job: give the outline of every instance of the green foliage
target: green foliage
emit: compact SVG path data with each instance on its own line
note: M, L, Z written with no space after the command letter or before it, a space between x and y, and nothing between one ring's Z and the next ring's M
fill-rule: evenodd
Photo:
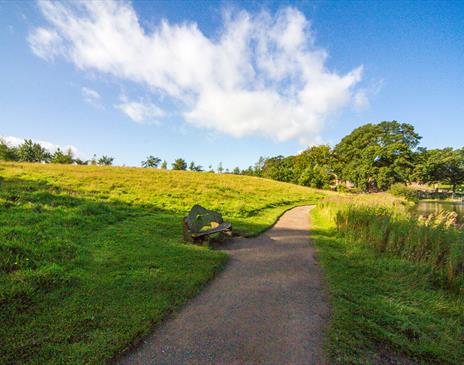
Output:
M51 158L51 154L44 148L38 143L33 143L30 139L24 141L18 148L18 152L19 161L24 162L49 162Z
M196 164L192 161L189 166L189 170L192 171L201 172L203 171L203 167L200 165L194 165Z
M161 159L152 155L149 155L146 160L141 162L142 167L147 168L157 168L159 164L161 161Z
M254 166L250 166L246 169L242 170L241 173L243 175L252 176L263 177L263 174L266 162L268 159L264 157L261 156L258 161Z
M113 163L114 159L115 158L104 155L102 157L98 159L97 164L101 166L111 166Z
M421 138L414 130L412 125L393 121L389 122L385 121L378 124L367 124L355 129L352 133L342 139L340 143L334 148L334 156L336 160L335 167L339 179L350 181L357 187L366 190L377 189L386 190L393 184L397 182L409 182L414 166L414 151Z
M167 162L168 161L164 160L161 165L161 169L162 169L166 170L167 168Z
M17 148L10 146L7 142L0 138L0 161L18 161L19 159L18 152Z
M318 257L326 277L331 300L331 323L327 335L327 350L330 357L328 363L336 364L462 364L464 360L464 300L462 295L437 288L435 283L436 277L428 265L399 258L389 254L380 254L366 239L352 240L337 234L331 210L336 208L320 206L312 210L312 231L311 238L318 250Z
M459 149L445 148L430 150L422 149L418 157L414 173L417 180L423 183L437 183L439 182L451 185L454 193L458 185L464 183L464 148Z
M74 158L72 150L70 149L65 153L62 152L60 148L57 148L56 152L51 156L50 162L54 163L65 164L71 164L74 162Z
M186 170L187 168L187 164L185 160L181 158L177 158L173 164L172 162L172 170Z
M79 158L75 158L74 161L75 164L80 165L86 165L90 162L89 161L83 160Z
M269 227L282 212L295 205L313 203L323 194L307 188L251 177L231 175L113 167L0 163L0 324L0 356L2 364L98 364L107 363L141 336L147 333L166 316L196 294L222 267L226 260L225 253L182 243L181 219L195 203L220 212L226 220L232 222L235 231L243 235L254 235Z
M408 187L405 185L401 183L396 183L391 186L389 192L393 195L398 197L402 197L410 201L416 202L418 199L417 191L413 189Z
M263 166L262 172L262 176L280 181L289 182L305 186L317 188L324 188L328 189L334 177L332 166L332 152L329 146L324 145L320 146L314 146L307 149L298 155L286 157L280 156L266 159Z
M255 166L241 172L246 175L261 176L272 179L307 186L326 189L339 186L344 184L353 185L357 191L387 191L394 183L407 183L413 181L432 182L434 178L439 181L451 184L455 190L458 183L463 183L464 149L451 153L450 149L446 149L438 156L436 161L430 161L425 154L425 150L417 147L421 138L414 130L412 125L395 121L385 121L377 124L367 124L355 129L352 133L342 139L333 150L328 146L324 145L311 147L296 156L278 156L265 159L261 158Z

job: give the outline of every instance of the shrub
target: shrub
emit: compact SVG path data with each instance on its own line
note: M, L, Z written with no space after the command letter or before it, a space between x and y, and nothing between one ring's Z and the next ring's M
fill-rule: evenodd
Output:
M413 189L408 187L403 184L399 183L392 185L389 192L393 195L398 197L402 197L410 201L414 201L415 203L418 199L418 195L415 189Z

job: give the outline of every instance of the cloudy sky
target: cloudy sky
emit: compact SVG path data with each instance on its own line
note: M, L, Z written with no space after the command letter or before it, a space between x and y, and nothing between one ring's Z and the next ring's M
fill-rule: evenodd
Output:
M0 1L0 134L12 143L27 137L44 142L50 148L71 146L82 157L105 154L114 156L117 164L137 165L148 155L153 154L169 161L179 157L207 166L221 161L225 167L247 166L262 156L293 154L309 145L324 143L333 145L344 135L361 124L393 119L414 124L427 147L462 146L464 131L464 2L349 2L335 1L259 2L208 1L106 2L26 2Z

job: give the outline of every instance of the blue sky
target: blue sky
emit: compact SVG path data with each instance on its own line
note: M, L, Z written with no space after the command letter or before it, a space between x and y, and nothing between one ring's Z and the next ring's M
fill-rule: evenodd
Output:
M50 146L74 146L83 158L104 154L115 156L115 164L138 165L149 154L171 161L178 157L207 166L221 161L225 167L247 167L261 156L290 155L314 143L335 144L354 128L365 123L393 119L413 124L423 137L422 145L432 148L448 146L461 147L464 133L464 2L338 1L256 2L173 1L108 3L61 3L0 1L0 136L50 142Z

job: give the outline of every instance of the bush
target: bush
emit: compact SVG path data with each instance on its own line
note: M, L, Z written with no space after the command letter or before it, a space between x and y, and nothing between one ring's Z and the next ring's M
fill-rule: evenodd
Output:
M418 200L418 196L417 191L404 185L405 184L398 183L392 185L389 191L392 195L399 197L402 197L410 201L416 202Z

